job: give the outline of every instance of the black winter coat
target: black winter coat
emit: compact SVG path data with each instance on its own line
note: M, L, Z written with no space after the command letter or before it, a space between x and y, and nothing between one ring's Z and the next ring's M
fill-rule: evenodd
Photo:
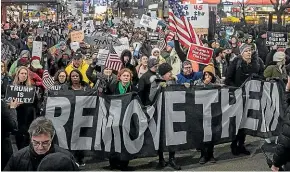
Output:
M143 104L143 105L147 106L145 105L150 105L151 103L151 102L149 98L150 91L151 87L151 83L150 78L155 75L156 75L156 72L151 72L153 71L149 70L147 72L142 75L139 81L138 87L139 93L138 93L141 100Z
M248 65L247 62L242 59L242 56L239 56L235 58L228 68L227 71L225 83L226 85L240 87L246 80L246 79L252 75L258 75L261 77L263 77L264 68L264 64L262 60L260 58L256 57L252 57L252 59L250 63Z
M5 102L2 99L1 101L1 144L1 150L2 154L1 163L1 170L3 170L9 160L9 159L13 153L13 150L11 141L10 136L10 132L11 132L17 129L17 117L16 110L14 109L9 109Z
M109 88L109 92L108 90L107 95L120 95L120 92L118 86L119 81L115 81L114 83L110 84ZM135 86L131 84L128 88L126 92L127 93L133 92L137 92L138 90Z
M282 133L279 135L278 140L278 145L276 146L276 150L273 156L273 165L277 166L275 167L280 167L288 162L290 162L290 153L289 155L290 147L290 121L288 118L288 121L283 124L282 129ZM290 107L289 106L285 113L289 113L287 114L290 115Z
M18 53L20 53L23 48L24 45L23 44L21 40L22 39L11 39L10 37L9 41L17 50Z
M259 38L257 38L255 42L257 46L259 56L263 61L264 63L266 60L266 58L269 51L266 45L266 39L262 38L259 36Z
M47 155L51 153L60 152L65 154L74 160L74 158L72 154L66 150L58 146L53 144L50 149L47 153L43 155L39 155L35 153L31 145L24 148L13 154L5 168L4 171L36 171L42 159ZM56 164L51 164L54 165L58 165Z
M6 73L7 74L2 74L1 77L1 99L5 98L6 92L6 90L7 86L11 84L12 80L12 78Z
M132 57L132 53L128 50L124 50L122 53L120 58L123 63L124 68L126 68L130 69L133 74L133 76L132 80L134 85L137 85L139 78L138 79L138 74L135 67L131 64L130 64ZM127 63L124 62L124 57L125 55L129 55L129 62Z

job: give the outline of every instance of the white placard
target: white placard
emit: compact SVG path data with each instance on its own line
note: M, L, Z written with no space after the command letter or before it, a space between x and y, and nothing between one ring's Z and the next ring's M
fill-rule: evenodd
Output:
M75 52L76 52L76 50L80 48L79 43L80 42L71 42L70 45L71 49Z
M209 8L208 4L181 4L182 8L183 6L183 10L185 14L185 15L190 22L193 27L196 28L209 28Z
M158 20L154 18L152 18L149 16L143 14L141 20L140 19L140 24L143 26L148 27L152 29L156 29L157 28Z
M97 56L98 62L97 60L97 65L101 65L101 66L105 65L107 58L108 58L109 50L105 49L99 49L99 51Z
M121 56L122 51L127 49L128 51L130 47L129 46L129 41L127 37L123 38L119 38L119 42L120 41L122 45L120 46L114 46L114 48L119 57Z
M42 58L42 42L40 41L33 41L32 56L32 57L35 56Z

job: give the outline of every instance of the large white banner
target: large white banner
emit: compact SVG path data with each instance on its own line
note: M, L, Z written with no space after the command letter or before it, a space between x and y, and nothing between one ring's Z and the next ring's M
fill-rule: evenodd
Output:
M183 10L185 13L186 18L188 19L194 28L209 28L209 8L208 4L182 4Z

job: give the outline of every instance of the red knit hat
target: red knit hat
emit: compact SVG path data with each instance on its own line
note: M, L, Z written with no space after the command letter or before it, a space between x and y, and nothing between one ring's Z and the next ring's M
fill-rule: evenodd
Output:
M31 58L31 62L34 60L39 60L40 61L41 60L40 57L36 56L34 56Z

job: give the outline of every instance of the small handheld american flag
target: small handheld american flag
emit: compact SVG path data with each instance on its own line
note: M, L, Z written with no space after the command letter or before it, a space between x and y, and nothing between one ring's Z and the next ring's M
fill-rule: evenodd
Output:
M43 86L47 89L50 89L53 85L54 87L54 78L52 77L51 76L48 71L48 65L46 62L45 66L42 79Z
M191 24L185 16L185 11L184 13L182 5L179 4L179 0L169 0L169 29L173 32L177 34L179 41L184 47L190 47L192 43L195 44L203 46L202 42L201 42Z
M118 55L114 49L113 46L110 46L110 49L109 54L107 60L105 64L105 67L110 69L118 71L122 69L123 65L123 64Z

